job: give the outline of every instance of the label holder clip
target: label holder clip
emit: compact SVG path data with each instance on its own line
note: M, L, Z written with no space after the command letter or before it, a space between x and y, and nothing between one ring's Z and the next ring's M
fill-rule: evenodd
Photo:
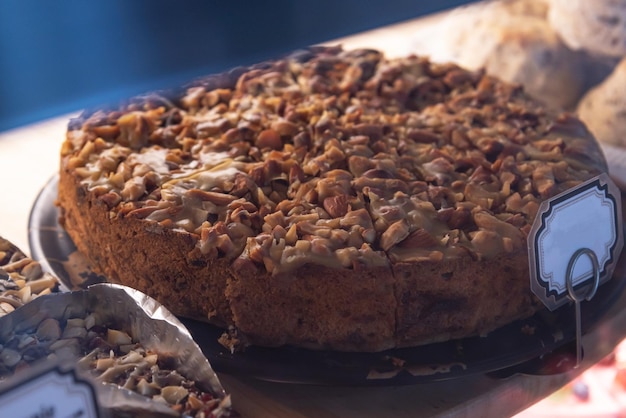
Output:
M591 300L596 293L600 280L600 271L598 259L594 251L588 248L579 248L571 257L568 263L565 277L567 286L568 297L574 302L575 306L576 348L576 363L574 368L579 367L583 357L582 344L581 302ZM584 292L577 292L574 286L574 279L573 274L576 263L583 256L587 256L592 264L592 281L590 285L583 286ZM589 280L588 278L585 283Z

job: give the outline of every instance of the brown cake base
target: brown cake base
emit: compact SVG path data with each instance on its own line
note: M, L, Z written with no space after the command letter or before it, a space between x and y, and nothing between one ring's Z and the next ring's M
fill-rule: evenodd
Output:
M100 272L112 281L133 287L160 301L177 315L209 322L222 326L234 325L249 344L272 346L291 344L308 348L347 351L379 351L396 347L412 346L486 333L513 320L530 316L543 306L529 291L528 266L525 254L480 261L468 257L445 263L431 262L398 265L393 268L340 270L314 265L307 265L287 274L271 275L251 263L238 262L231 266L232 260L208 258L201 255L192 236L130 218L110 218L107 206L84 191L85 187L66 171L61 170L58 203L62 210L61 222L79 250L88 258L94 270ZM177 262L162 263L165 259Z

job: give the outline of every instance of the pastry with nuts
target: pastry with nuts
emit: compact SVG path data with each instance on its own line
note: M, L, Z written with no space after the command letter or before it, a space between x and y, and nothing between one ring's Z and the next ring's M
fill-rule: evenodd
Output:
M28 257L18 248L9 241L0 236L0 317L4 316L39 296L51 293L57 289L58 285L57 279L48 273L44 273L39 262L35 261Z
M159 353L148 350L135 340L127 333L95 322L94 315L90 314L85 318L70 318L62 322L54 318L46 318L34 329L12 334L2 342L0 350L0 382L44 359L68 358L77 358L77 368L93 378L95 382L115 385L170 407L174 416L203 418L231 416L230 397L221 398L198 387L195 382L179 373L175 368L175 363L167 353Z
M205 320L236 331L237 338L248 344L275 346L289 344L306 348L351 351L377 351L481 334L518 319L530 316L543 306L530 292L526 240L540 202L607 170L603 154L583 124L572 116L554 114L527 96L519 86L505 83L480 71L468 71L452 64L439 64L414 56L388 60L379 51L313 47L278 60L196 80L178 90L137 97L115 108L87 112L70 122L61 155L58 203L61 224L98 273L151 295L177 315Z
M42 366L65 368L71 367L80 378L91 383L99 405L110 416L154 417L158 416L208 418L239 416L232 408L230 397L224 390L208 362L183 326L173 316L154 301L134 290L104 283L82 291L53 294L44 296L0 319L0 383L12 384L28 370L39 374Z

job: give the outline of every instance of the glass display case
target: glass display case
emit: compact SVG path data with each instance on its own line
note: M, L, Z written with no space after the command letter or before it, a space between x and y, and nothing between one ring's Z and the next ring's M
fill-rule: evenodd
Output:
M346 51L357 48L378 49L391 59L416 54L443 65L452 61L480 77L492 76L523 90L545 110L580 117L594 135L606 161L607 173L620 189L626 185L626 154L618 127L621 102L604 91L619 89L621 52L595 49L569 37L563 17L571 12L570 22L581 25L577 11L556 0L408 2L403 0L365 4L356 1L274 2L244 6L193 1L183 3L100 2L87 5L73 0L54 4L33 1L8 1L0 5L0 167L5 181L0 181L0 234L42 264L43 270L59 278L61 292L86 288L107 278L94 273L58 220L59 154L71 119L84 109L100 108L151 90L167 90L203 76L280 57L312 45L341 45ZM253 347L243 352L231 352L218 342L224 329L181 318L215 371L233 406L243 417L342 416L578 416L618 415L626 410L626 295L624 294L624 263L620 250L611 256L616 269L592 299L581 303L582 361L576 366L576 315L573 303L554 310L543 309L530 318L509 324L483 335L365 354L291 347ZM562 138L545 146L542 156L557 164L573 157L566 153L557 158L544 156L564 147ZM623 200L619 189L613 197L619 210L617 228L621 230ZM7 381L0 380L0 412ZM614 26L610 36L620 39Z

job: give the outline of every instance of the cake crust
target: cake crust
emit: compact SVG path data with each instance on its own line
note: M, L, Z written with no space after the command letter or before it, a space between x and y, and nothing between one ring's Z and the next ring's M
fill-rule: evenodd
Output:
M288 344L310 348L349 351L376 351L486 333L513 320L530 316L542 306L530 291L526 239L540 202L606 170L601 150L581 122L568 115L552 115L526 96L519 86L504 83L479 71L469 72L450 64L433 64L418 56L388 61L378 51L315 48L275 61L196 81L177 92L136 98L116 109L86 113L71 123L62 151L58 202L63 226L96 270L111 280L130 285L157 299L176 314L236 328L248 343L271 346Z

